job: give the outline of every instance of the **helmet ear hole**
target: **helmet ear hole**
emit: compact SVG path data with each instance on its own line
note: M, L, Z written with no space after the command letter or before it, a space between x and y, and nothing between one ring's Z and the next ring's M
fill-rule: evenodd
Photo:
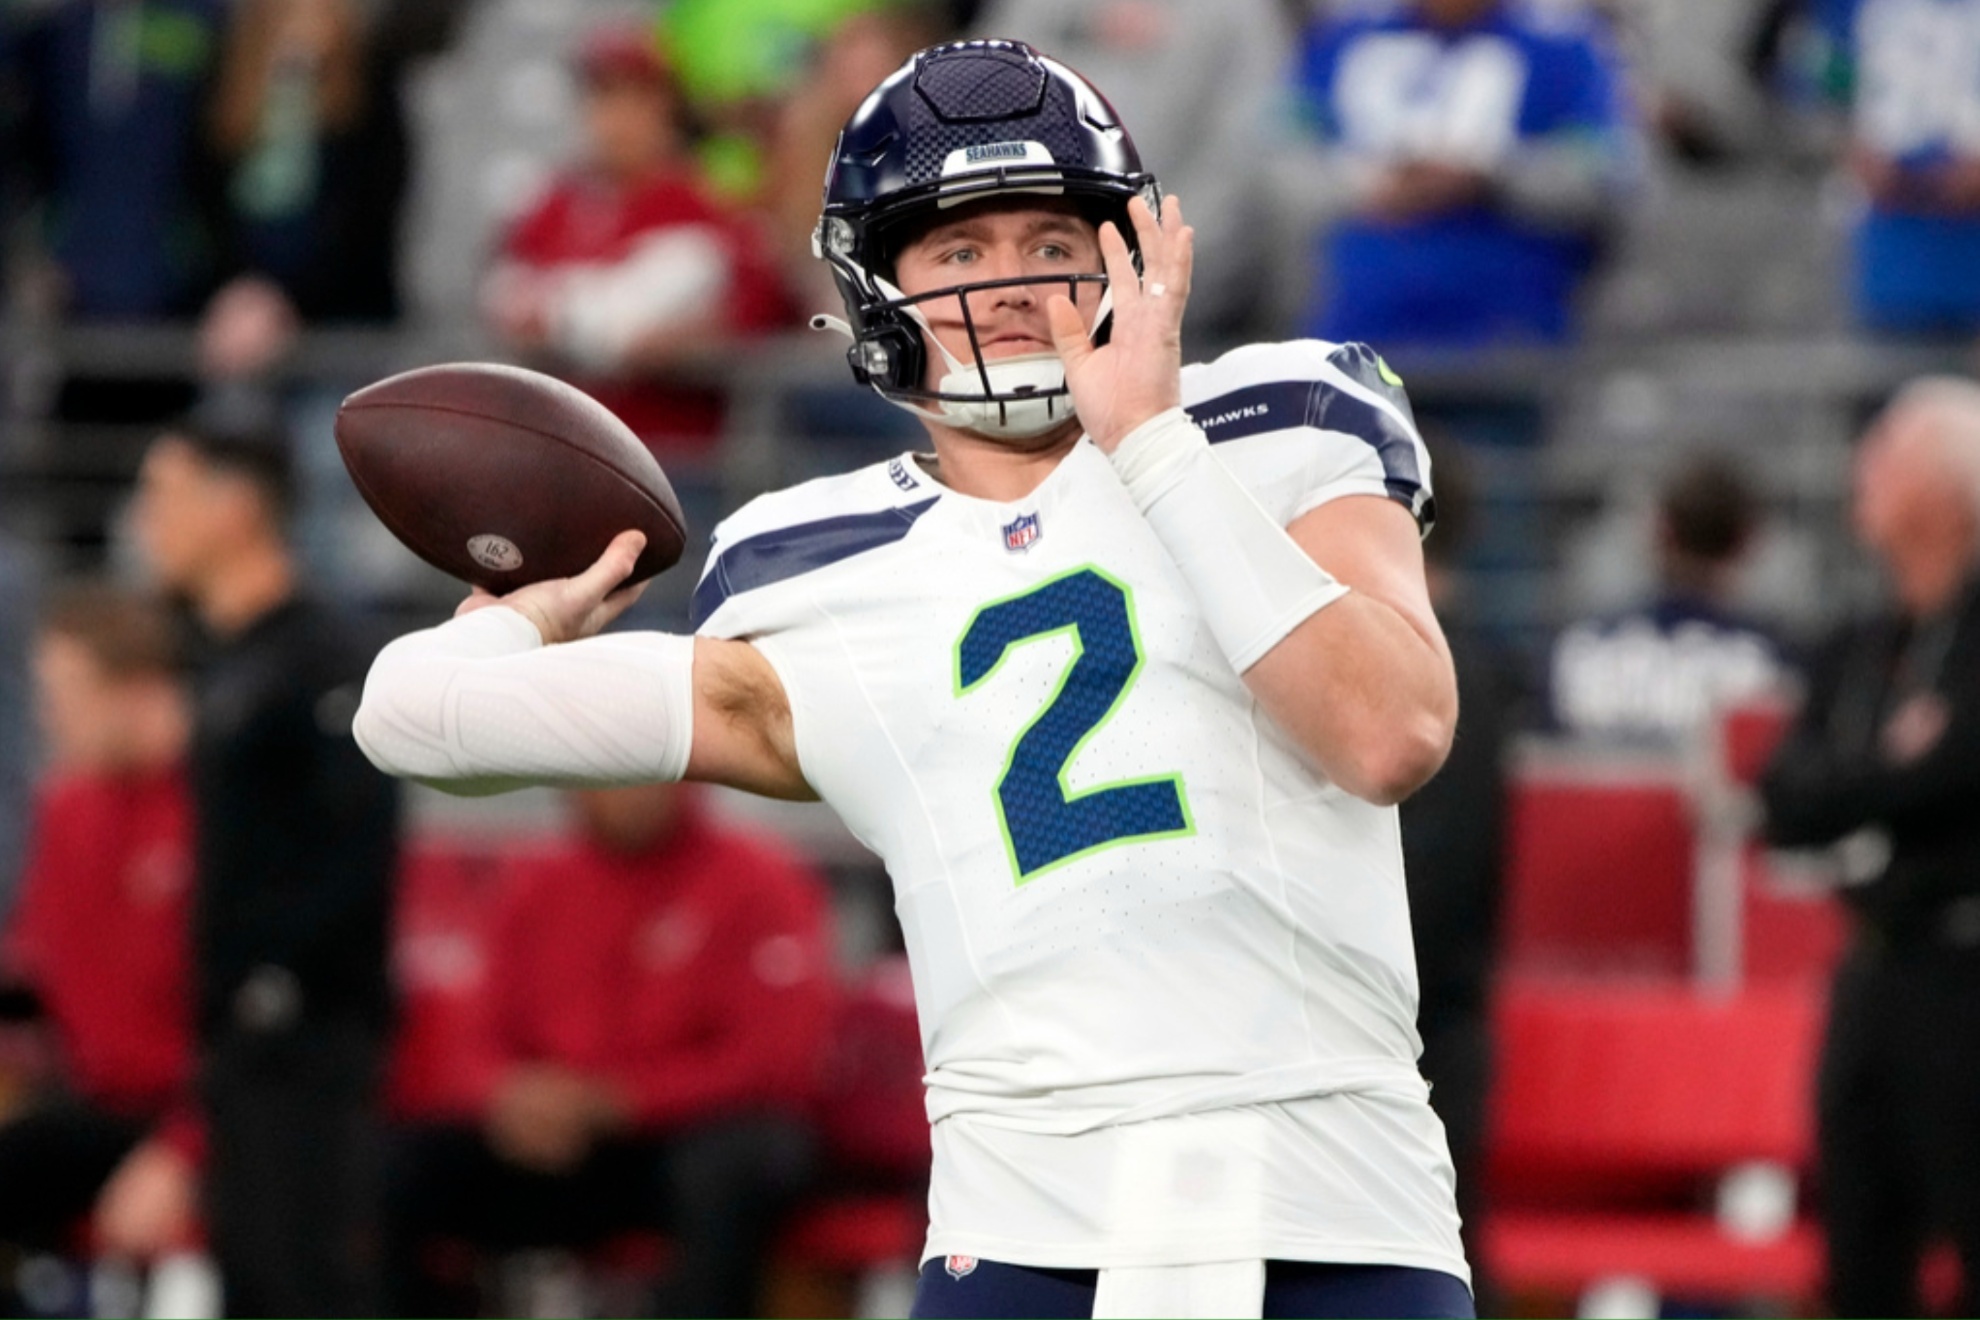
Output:
M863 386L916 389L921 386L926 356L925 348L916 329L896 322L876 324L869 322L858 334L855 341L847 350L848 361L856 381Z

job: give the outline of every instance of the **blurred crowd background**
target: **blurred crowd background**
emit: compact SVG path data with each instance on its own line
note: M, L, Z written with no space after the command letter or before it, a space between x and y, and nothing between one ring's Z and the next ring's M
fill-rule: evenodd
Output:
M1980 1204L1901 1181L1868 1215L1894 1229L1895 1293L1836 1294L1820 1227L1844 1195L1814 1141L1817 1037L1837 960L1889 915L1833 900L1834 858L1769 852L1757 783L1830 629L1889 604L1893 541L1936 525L1926 494L1867 529L1860 505L1905 477L1862 461L1886 403L1925 376L1950 429L1970 428L1980 297L1980 0L8 0L0 14L0 1312L30 1314L449 1313L890 1314L904 1305L923 1213L918 1048L885 876L825 812L676 788L458 801L413 788L380 805L313 793L347 775L349 685L380 638L445 617L462 590L399 547L349 485L331 431L343 395L392 371L453 359L504 359L563 375L611 405L655 452L681 495L696 539L629 623L679 629L713 522L756 492L914 447L915 419L850 384L841 341L803 326L840 305L809 243L836 128L912 50L956 35L1023 38L1097 82L1198 231L1189 354L1299 335L1370 343L1405 380L1438 469L1432 583L1458 655L1465 707L1452 766L1404 811L1430 1073L1454 1144L1483 1303L1528 1313L1715 1314L1960 1304L1957 1240L1980 1252ZM1980 1187L1980 1105L1911 1152ZM1939 810L1972 817L1971 780Z

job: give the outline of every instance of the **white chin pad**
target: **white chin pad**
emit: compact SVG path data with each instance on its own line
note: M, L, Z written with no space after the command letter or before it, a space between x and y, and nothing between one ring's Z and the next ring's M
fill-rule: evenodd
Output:
M987 362L984 369L992 394L1017 398L971 400L945 399L938 404L940 420L958 428L998 437L1023 438L1038 435L1066 421L1074 412L1071 396L1065 392L1065 371L1057 353L1040 353ZM984 384L976 368L956 364L939 382L936 389L943 395L981 394Z

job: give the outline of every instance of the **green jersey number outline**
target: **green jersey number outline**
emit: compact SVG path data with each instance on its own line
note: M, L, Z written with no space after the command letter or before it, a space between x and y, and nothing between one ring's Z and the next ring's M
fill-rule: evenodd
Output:
M1015 648L1061 634L1070 636L1075 651L1051 696L1013 740L993 795L1015 882L1020 886L1055 868L1112 846L1195 834L1181 774L1151 775L1073 792L1065 778L1076 755L1120 707L1145 662L1130 587L1090 563L978 608L954 646L954 691L960 700L994 676Z

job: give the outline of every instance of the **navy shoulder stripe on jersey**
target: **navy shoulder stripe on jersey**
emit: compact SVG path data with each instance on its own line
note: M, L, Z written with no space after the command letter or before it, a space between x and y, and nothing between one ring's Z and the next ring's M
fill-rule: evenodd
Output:
M690 605L690 624L697 629L731 596L783 581L900 540L939 499L939 495L916 503L859 514L837 516L776 528L742 540L721 551L696 588Z
M1373 349L1362 343L1348 343L1338 347L1328 356L1328 362L1357 384L1388 402L1413 424L1415 420L1412 406L1401 381Z
M1413 510L1417 494L1424 488L1424 474L1415 437L1387 411L1318 380L1289 380L1241 388L1185 408L1213 445L1263 433L1303 425L1347 433L1362 439L1375 450L1382 466L1387 491Z

